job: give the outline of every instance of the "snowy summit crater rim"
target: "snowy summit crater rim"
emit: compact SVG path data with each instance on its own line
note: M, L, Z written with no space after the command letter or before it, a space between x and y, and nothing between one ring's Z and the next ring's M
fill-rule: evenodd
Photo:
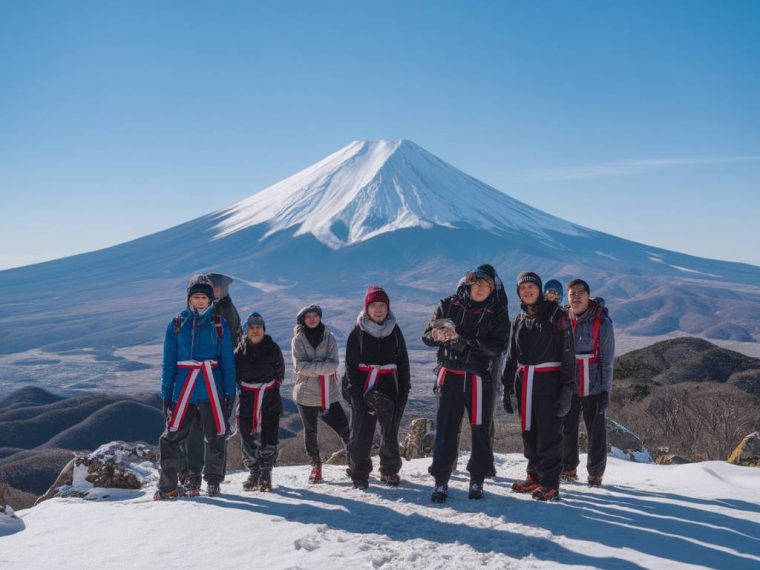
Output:
M498 234L525 230L548 240L553 240L547 230L566 235L583 235L588 230L535 209L466 174L409 140L355 141L318 162L232 206L216 213L220 220L215 227L214 240L265 223L267 228L262 240L277 232L294 229L293 236L311 234L328 247L336 249L367 240L385 233L407 228L474 228Z

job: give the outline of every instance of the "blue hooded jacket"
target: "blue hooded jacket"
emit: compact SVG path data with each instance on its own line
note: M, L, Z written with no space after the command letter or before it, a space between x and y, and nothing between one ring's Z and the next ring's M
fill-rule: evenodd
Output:
M170 321L165 334L163 357L162 382L161 391L162 398L177 401L190 370L176 367L178 362L186 360L216 360L219 366L213 370L216 387L220 398L234 397L236 389L233 336L225 320L221 319L223 333L221 341L214 320L214 310L209 310L201 315L189 309L185 309L179 316L182 321L179 331L175 334L175 320ZM200 372L191 395L190 404L209 400L202 372Z

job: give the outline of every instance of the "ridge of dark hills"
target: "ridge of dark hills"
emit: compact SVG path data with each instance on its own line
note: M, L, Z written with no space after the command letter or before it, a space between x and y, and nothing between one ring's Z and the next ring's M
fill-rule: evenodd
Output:
M112 403L98 410L80 422L57 434L45 443L41 448L60 448L78 450L94 450L102 444L117 440L132 442L142 441L152 443L157 442L165 426L165 420L162 412L155 408L139 402L127 400Z
M34 386L25 386L16 390L10 394L0 399L0 409L8 409L12 407L21 407L31 405L38 405L49 404L63 400L64 398L53 394L42 388Z
M50 485L58 476L63 468L74 456L74 452L66 449L51 449L40 450L26 450L17 453L0 462L0 475L10 486L27 493L32 493L39 496L45 492Z
M647 347L627 353L616 358L614 376L615 382L630 381L644 384L667 385L685 382L699 382L732 383L741 389L752 392L753 387L752 378L756 378L751 371L760 370L760 359L750 357L737 352L719 347L703 339L691 337L680 337L659 342ZM740 381L732 382L733 375L742 375Z

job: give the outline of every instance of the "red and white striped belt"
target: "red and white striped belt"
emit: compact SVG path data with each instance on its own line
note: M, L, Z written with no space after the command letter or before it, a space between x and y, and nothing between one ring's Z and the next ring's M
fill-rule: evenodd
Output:
M367 374L365 381L363 394L367 394L367 392L374 388L375 385L380 376L389 375L395 375L397 371L397 364L376 365L358 364L358 370Z
M522 380L521 409L521 423L522 431L529 431L532 426L532 402L534 374L539 373L561 371L561 362L548 362L532 365L525 365L518 362L517 371L523 373Z
M215 360L198 361L194 360L187 360L177 362L177 368L190 370L186 378L178 400L176 408L173 412L169 421L169 431L177 431L181 426L189 405L198 375L202 371L218 435L226 434L226 427L221 404L213 374L213 369L219 367Z
M252 420L252 426L251 435L255 434L261 429L262 421L262 411L264 395L264 391L274 389L279 387L281 383L279 380L273 380L267 383L251 383L241 382L240 386L242 390L252 392L253 397Z
M474 426L483 424L483 396L482 377L476 374L468 372L464 370L452 369L441 366L436 382L437 386L443 386L447 375L463 376L465 381L463 384L463 390L466 390L466 382L468 375L471 382L471 403L470 424Z

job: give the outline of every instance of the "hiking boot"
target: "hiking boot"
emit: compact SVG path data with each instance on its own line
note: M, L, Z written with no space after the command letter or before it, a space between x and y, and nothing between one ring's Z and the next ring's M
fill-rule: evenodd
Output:
M560 479L563 481L570 482L578 480L577 473L577 469L570 469L568 470L563 470L560 474Z
M261 492L271 492L272 488L271 469L263 469L260 476L259 483L259 487L258 487Z
M589 475L587 480L589 488L590 487L601 487L602 485L602 477L600 476L595 476Z
M255 491L259 488L260 478L260 471L251 471L247 479L243 484L243 490L247 492Z
M484 498L483 482L470 481L469 491L468 498L478 500Z
M398 474L392 473L394 474L381 474L381 482L391 487L397 487L400 483L400 478Z
M529 472L525 480L517 481L512 484L512 491L520 493L531 493L540 487L540 485L533 477Z
M200 489L196 487L193 487L186 489L184 495L190 497L196 497L200 495Z
M172 499L175 499L181 496L183 496L178 489L173 489L169 491L161 491L160 489L155 492L153 499L156 501Z
M442 485L436 485L432 494L431 499L433 503L443 503L447 500L448 494L448 487L446 483Z
M323 483L322 471L322 467L321 463L315 463L312 467L309 477L309 483Z
M354 479L353 482L353 487L356 489L363 490L367 490L369 485L368 483L368 479Z
M207 496L212 497L218 496L220 493L220 485L217 483L208 483L207 486Z
M559 500L559 491L558 489L540 486L540 487L534 490L532 494L532 498L537 500L544 501L555 501Z

